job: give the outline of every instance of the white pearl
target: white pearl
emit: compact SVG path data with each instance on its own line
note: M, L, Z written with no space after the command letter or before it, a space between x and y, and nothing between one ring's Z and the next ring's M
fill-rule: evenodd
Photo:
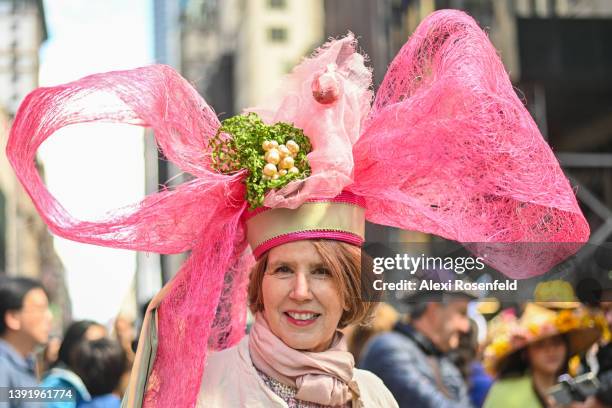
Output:
M270 150L266 152L265 157L266 162L269 163L274 164L274 165L278 164L281 159L281 158L280 154L278 150L274 148L271 148Z
M294 155L298 152L300 151L299 146L295 141L291 140L290 140L286 142L286 146L290 152Z
M289 169L293 167L294 167L294 159L291 157L286 157L281 161L280 166L281 168L285 169Z
M291 174L299 174L299 169L296 167L292 167L287 171Z
M280 145L278 149L281 159L282 159L288 156L291 156L291 151L284 145Z
M286 169L282 169L279 171L279 175L281 176L285 176L286 175L288 171Z
M277 168L274 164L270 163L269 163L264 166L263 171L264 175L271 177L277 174Z
M267 140L262 143L262 147L264 151L269 151L272 146L271 142Z
M278 148L279 147L279 143L277 141L273 140L270 142L272 147L274 148Z
M276 174L272 176L272 180L276 180L279 179L279 174Z

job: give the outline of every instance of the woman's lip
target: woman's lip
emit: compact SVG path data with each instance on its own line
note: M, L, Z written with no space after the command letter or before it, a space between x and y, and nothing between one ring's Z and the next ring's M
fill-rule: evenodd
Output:
M284 312L283 314L290 324L299 327L303 327L308 326L315 323L315 322L320 316L320 314L317 314L313 312L296 312L290 311L292 312ZM311 319L307 320L299 320L295 319L288 314L290 313L314 313L315 317Z

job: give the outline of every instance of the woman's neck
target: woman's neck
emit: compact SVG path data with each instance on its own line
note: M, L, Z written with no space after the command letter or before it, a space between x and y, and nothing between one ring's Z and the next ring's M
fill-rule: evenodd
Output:
M550 375L550 374L537 371L532 371L532 377L535 389L543 398L546 398L548 389L556 384L556 377L554 374Z

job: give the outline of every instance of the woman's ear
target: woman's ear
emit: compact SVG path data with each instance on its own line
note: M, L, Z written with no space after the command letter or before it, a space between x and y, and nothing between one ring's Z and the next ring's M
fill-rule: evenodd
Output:
M5 313L4 319L6 327L12 330L16 331L20 330L21 326L21 321L18 316L19 311L9 311Z

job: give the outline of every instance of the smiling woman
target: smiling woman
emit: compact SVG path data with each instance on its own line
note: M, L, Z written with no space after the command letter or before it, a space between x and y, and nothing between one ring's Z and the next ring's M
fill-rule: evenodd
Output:
M345 192L335 199L307 204L296 210L267 210L248 217L247 227L257 230L257 217L263 217L277 227L283 238L260 256L251 272L248 293L250 309L256 317L251 333L236 346L210 355L197 406L253 406L330 407L393 407L397 405L390 393L379 379L369 372L355 369L353 356L347 351L344 336L339 329L366 321L375 307L375 303L365 302L361 295L361 248L350 243L350 227L335 232L336 240L324 239L329 230L324 214L307 230L291 230L291 222L283 224L279 220L287 220L288 212L296 216L319 211L322 203L328 212L354 210L344 204L352 196ZM250 237L254 253L269 241L258 239L259 233L255 232ZM352 226L354 231L363 229L364 218L356 217Z
M344 309L348 307L339 289L337 276L344 272L336 270L333 275L323 263L320 255L313 244L308 241L297 241L270 250L267 266L265 260L260 260L258 267L266 270L260 283L252 279L251 285L260 288L263 304L255 304L263 310L257 310L253 304L252 311L263 312L258 318L265 318L272 332L286 344L294 349L318 352L326 350L330 346Z
M249 289L250 310L254 313L262 312L273 331L287 344L295 349L311 351L320 351L330 344L336 330L367 319L375 304L362 301L359 292L361 284L361 252L359 248L340 242L320 240L292 242L273 249L259 260L253 269Z

